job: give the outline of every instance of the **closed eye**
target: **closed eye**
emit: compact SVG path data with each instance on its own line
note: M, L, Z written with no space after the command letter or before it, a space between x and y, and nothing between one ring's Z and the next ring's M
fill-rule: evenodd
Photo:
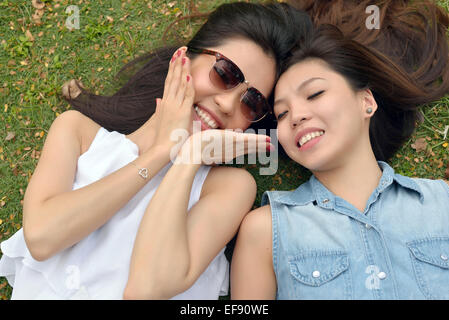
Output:
M277 121L281 120L288 111L285 111L281 113L277 116L276 120L277 118Z
M323 91L325 90L322 90L308 97L307 100L311 100L315 98L325 92Z

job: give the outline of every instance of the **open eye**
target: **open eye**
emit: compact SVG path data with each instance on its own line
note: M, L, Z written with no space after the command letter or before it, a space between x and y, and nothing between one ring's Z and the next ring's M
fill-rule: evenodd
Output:
M311 100L317 97L323 93L324 93L324 90L320 90L322 91L319 91L312 95L307 98L307 100Z

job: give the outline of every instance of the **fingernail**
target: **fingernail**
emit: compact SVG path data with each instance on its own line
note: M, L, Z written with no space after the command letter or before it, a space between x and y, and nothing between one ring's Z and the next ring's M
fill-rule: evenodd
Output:
M187 76L187 82L191 81L190 80L190 76L188 74Z
M184 65L186 61L186 60L185 56L183 59L182 57L182 65Z
M180 50L177 51L177 56L179 57L181 55L182 51Z
M176 58L176 56L173 56L171 60L171 62L174 62Z
M273 147L270 143L268 146L267 144L267 151L273 151L274 149L274 145Z
M271 138L269 137L267 137L266 140L266 142L271 142Z

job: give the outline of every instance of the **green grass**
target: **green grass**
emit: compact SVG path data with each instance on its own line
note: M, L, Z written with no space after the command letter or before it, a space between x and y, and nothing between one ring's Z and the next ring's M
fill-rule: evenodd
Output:
M113 88L113 77L124 63L151 49L166 44L160 39L166 28L177 16L192 13L189 9L189 1L114 1L68 1L46 1L40 26L33 22L34 9L30 1L0 0L0 108L0 242L5 240L22 227L22 208L24 192L36 165L49 127L57 115L69 108L60 95L60 87L66 81L73 78L79 79L89 88L101 94L109 94ZM392 163L398 172L404 175L431 178L442 178L448 165L449 135L444 141L441 132L449 123L449 96L426 109L423 123L412 138L401 150ZM258 185L258 193L255 206L259 205L262 192L266 190L292 190L311 175L298 165L281 157L277 174L270 176L259 176L257 166L245 166L256 178ZM80 10L80 30L69 31L65 26L66 17L65 8L76 3ZM190 21L176 29L183 37L189 37L196 29L201 21ZM199 12L205 12L227 1L221 0L207 1L194 1ZM418 153L410 146L416 139L422 137L427 138L428 150ZM4 278L0 278L0 299L10 299L11 289ZM167 39L174 42L176 31ZM28 29L34 40L26 36Z

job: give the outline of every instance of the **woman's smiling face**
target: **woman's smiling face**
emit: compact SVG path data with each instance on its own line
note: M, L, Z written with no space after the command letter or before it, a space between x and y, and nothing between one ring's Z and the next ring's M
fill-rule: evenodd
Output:
M354 91L344 77L334 71L324 62L318 59L307 59L290 67L280 78L275 89L275 99L274 112L278 122L277 128L279 141L290 158L312 171L322 171L331 169L341 164L357 150L360 150L361 144L369 142L369 116L365 111L369 105L375 112L375 102L370 90Z
M195 91L194 106L198 106L201 111L202 115L216 120L219 129L247 129L251 123L245 118L240 106L240 99L242 95L247 89L247 85L241 83L234 88L227 90L223 90L215 86L210 79L209 74L216 60L213 55L199 54L191 61L191 73ZM234 38L217 47L205 48L216 51L230 59L242 72L249 85L260 91L265 97L269 96L274 86L276 74L276 64L274 58L267 55L261 47L251 40L240 38ZM194 111L194 120L200 120L197 113ZM201 124L204 130L206 128L205 124Z

